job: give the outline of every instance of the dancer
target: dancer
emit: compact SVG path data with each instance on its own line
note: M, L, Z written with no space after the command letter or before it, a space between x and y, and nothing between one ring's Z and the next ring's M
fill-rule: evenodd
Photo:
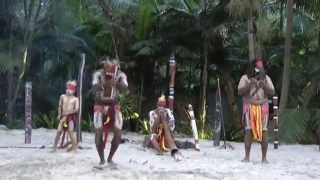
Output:
M121 141L121 135L123 120L120 106L118 103L117 99L120 95L120 91L127 89L128 85L127 78L126 74L120 70L120 65L118 60L112 60L107 58L102 62L103 68L99 70L94 73L92 82L95 96L94 113L95 141L96 147L100 160L100 165L104 165L105 161L104 151L107 140L109 130L112 129L114 134L111 144L111 148L107 160L110 164L114 155Z
M238 94L243 97L243 119L245 126L245 136L244 140L245 146L245 157L242 162L249 162L250 158L250 151L253 138L254 139L261 143L262 153L262 163L267 163L268 162L266 157L267 153L268 144L267 133L267 128L269 116L269 110L268 97L272 96L275 92L273 84L270 77L266 74L265 69L265 62L261 59L257 59L250 64L245 75L242 76L238 85Z

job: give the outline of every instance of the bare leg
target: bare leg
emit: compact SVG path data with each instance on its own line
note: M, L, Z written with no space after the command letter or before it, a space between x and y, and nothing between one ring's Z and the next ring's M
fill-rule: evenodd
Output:
M164 133L166 142L171 150L176 150L178 149L175 143L174 138L173 138L167 122L163 116L162 118L162 114L160 114L161 124L163 125L164 129Z
M68 130L68 133L70 137L72 145L72 147L67 150L69 151L74 151L75 152L77 148L77 144L75 135L73 130Z
M60 139L63 129L62 127L63 121L59 121L59 122L56 135L54 142L53 148L53 152L55 152L57 148L58 143Z
M111 147L107 161L109 162L107 163L111 163L112 161L112 159L119 146L119 145L121 142L121 130L117 128L115 128L113 129L114 133L113 139L111 143Z
M172 135L167 122L162 116L160 113L160 115L161 123L163 124L165 139L166 143L169 147L171 151L171 155L176 161L180 161L182 157L175 143L175 141L173 135Z
M95 140L96 148L100 159L100 163L102 166L105 162L104 153L103 138L102 140L103 134L103 129L101 128L96 128L95 131Z
M159 155L163 154L162 153L161 149L156 137L155 136L157 135L153 134L151 136L151 141L152 147L156 150Z
M261 144L262 156L262 162L264 163L268 163L266 156L267 154L268 144L268 140L267 131L263 131L263 135Z
M241 161L245 162L249 162L250 160L250 153L252 141L252 134L251 130L246 130L245 133L244 143L245 145L245 158Z
M62 131L61 130L57 130L56 136L54 142L53 148L53 152L56 151L58 142L59 142L60 137L62 133Z
M157 130L160 126L160 122L159 118L155 118L154 121L152 129L152 133L150 138L151 140L152 149L153 147L157 152L158 154L162 154L162 149L161 151L160 144L159 145L158 140L156 136L157 136Z

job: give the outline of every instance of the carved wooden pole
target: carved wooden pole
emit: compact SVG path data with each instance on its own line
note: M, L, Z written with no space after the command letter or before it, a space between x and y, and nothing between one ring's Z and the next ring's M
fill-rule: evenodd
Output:
M32 83L30 82L26 82L25 87L25 144L31 144L32 126Z
M192 130L195 143L195 149L199 151L200 150L199 141L198 132L197 128L196 121L193 108L191 104L189 104L185 107L185 111L187 115L190 122L191 128Z
M169 108L173 113L174 107L174 99L175 91L174 93L175 81L176 65L175 56L173 53L170 57L169 61L170 69L170 74L169 91Z
M278 102L278 98L277 96L273 96L273 119L274 125L273 129L274 133L274 149L278 149L279 143L279 127L278 123L279 125L278 118L279 120L278 116L279 112Z

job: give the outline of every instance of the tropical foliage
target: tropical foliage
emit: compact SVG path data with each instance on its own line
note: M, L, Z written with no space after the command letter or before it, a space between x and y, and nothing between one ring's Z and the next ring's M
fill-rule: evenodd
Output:
M125 129L133 131L148 132L148 111L154 108L158 96L168 93L168 58L174 53L177 62L175 115L177 122L177 132L191 134L183 107L188 103L192 103L195 109L199 129L203 138L212 138L217 80L219 78L222 86L223 104L228 140L242 140L241 115L241 100L236 91L239 79L249 61L256 57L267 59L268 71L275 84L277 95L281 96L281 108L280 133L282 141L291 142L313 143L320 139L320 98L319 94L320 84L320 0L294 0L292 5L292 26L287 26L290 21L287 11L291 6L286 5L290 0L103 0L2 0L0 4L0 122L12 127L23 127L24 109L24 82L33 81L33 121L35 127L56 128L56 111L59 95L64 92L64 82L70 79L77 79L82 52L86 54L86 64L84 77L83 130L91 130L93 100L90 87L92 73L99 67L98 58L105 55L120 58L121 67L129 77L129 93L120 98L125 121ZM292 33L288 33L288 27L292 27ZM281 92L285 87L288 83L288 90Z

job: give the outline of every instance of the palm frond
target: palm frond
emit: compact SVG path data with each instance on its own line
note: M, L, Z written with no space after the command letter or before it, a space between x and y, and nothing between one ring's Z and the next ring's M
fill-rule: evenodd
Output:
M308 122L310 119L310 112L306 110L288 109L287 109L281 114L283 114L280 120L279 129L280 136L280 140L283 142L290 143L294 143L301 142L301 140L303 140L305 133L307 129Z

